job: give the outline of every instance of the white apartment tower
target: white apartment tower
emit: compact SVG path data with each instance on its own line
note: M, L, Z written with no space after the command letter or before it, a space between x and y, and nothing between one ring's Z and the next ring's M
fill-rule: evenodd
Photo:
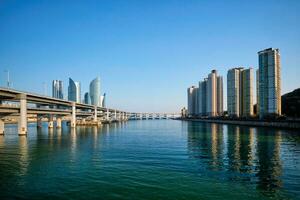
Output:
M251 68L245 69L241 67L237 67L239 68L234 68L229 70L227 74L227 103L228 115L231 116L239 117L243 116L245 117L254 115L253 114L253 69Z
M212 71L208 76L207 81L206 94L206 112L208 116L212 117L217 116L221 116L223 113L223 80L221 76L217 76L217 72L216 70L212 70Z

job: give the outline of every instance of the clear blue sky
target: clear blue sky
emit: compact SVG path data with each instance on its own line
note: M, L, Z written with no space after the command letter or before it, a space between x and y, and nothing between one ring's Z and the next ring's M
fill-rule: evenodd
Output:
M43 93L43 82L47 82L49 95L51 91L51 80L60 79L64 81L65 91L67 91L68 77L72 77L76 81L80 81L82 85L82 94L88 90L89 82L98 75L101 79L101 91L107 93L108 106L133 111L147 111L174 112L186 105L186 88L196 84L206 76L213 68L217 69L226 82L226 73L229 68L237 66L250 66L257 68L258 63L257 52L265 48L272 47L280 49L282 60L282 82L283 94L300 86L300 0L256 1L197 1L139 0L135 1L115 0L105 1L29 0L0 0L0 63L1 85L5 84L5 69L9 69L14 88L24 90Z

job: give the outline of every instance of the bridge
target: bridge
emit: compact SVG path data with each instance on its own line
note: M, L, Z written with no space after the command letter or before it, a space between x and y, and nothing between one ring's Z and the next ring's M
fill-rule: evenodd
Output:
M178 113L140 113L128 112L116 109L106 108L87 104L79 103L37 94L5 88L0 88L0 135L4 135L4 122L16 122L18 125L18 135L27 135L27 126L28 120L35 121L38 127L42 127L42 121L47 121L49 128L62 128L62 121L66 121L73 129L78 125L89 125L98 126L104 123L118 122L122 121L131 120L163 119L166 119L178 117Z

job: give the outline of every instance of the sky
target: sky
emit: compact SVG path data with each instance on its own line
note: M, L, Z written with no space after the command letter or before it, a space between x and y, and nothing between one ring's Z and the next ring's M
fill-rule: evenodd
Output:
M300 87L300 0L251 1L175 0L119 0L97 1L85 0L80 1L68 0L0 0L0 85L5 87L6 79L5 70L9 70L13 88L38 93L51 95L51 88L52 80L57 79L64 81L64 91L67 96L68 77L81 82L82 99L84 92L88 91L90 81L99 76L101 80L101 93L106 93L108 107L134 112L177 112L187 104L187 88L194 85L207 76L213 68L224 77L225 100L226 98L226 77L228 69L240 66L258 68L258 51L271 47L280 49L282 72L282 94Z

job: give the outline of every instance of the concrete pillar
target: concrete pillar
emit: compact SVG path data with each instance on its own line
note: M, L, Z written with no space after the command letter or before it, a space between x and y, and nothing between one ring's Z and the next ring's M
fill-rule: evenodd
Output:
M117 120L117 113L115 109L114 115L114 119Z
M95 106L94 109L94 117L93 121L96 122L97 120L97 106Z
M109 109L107 107L106 114L106 120L109 120Z
M26 94L19 94L18 97L20 100L20 115L18 123L18 131L19 135L26 135L27 133L27 105Z
M0 135L4 135L4 122L1 118L0 121Z
M56 119L56 128L60 129L62 126L62 120L60 116L57 116Z
M75 102L72 102L72 108L71 123L71 127L74 128L76 127L76 106Z
M42 126L42 116L37 115L37 128L41 128Z
M53 117L53 115L49 115L48 118L48 128L53 128L54 124Z

